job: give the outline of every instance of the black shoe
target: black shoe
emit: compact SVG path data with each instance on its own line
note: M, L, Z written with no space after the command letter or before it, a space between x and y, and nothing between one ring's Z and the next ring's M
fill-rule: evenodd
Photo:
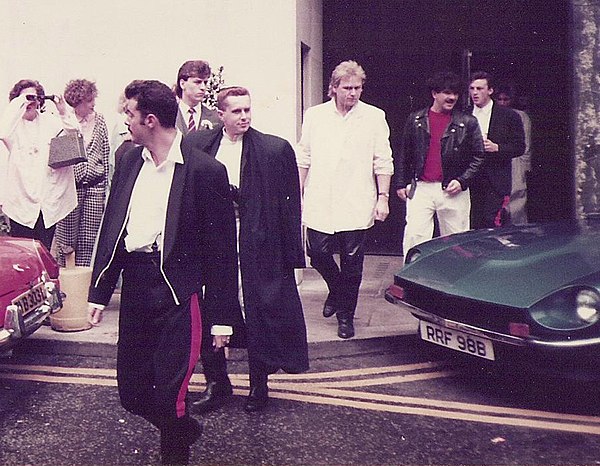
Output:
M338 319L338 337L344 339L348 339L354 337L355 333L352 317L348 319Z
M268 388L265 384L265 386L261 386L251 387L249 395L248 395L244 409L247 412L256 412L261 411L267 407L268 401Z
M203 432L203 427L199 420L192 417L188 417L187 425L177 427L173 429L161 432L161 463L164 465L185 465L189 464L190 452L190 446L196 442L201 436Z
M334 306L333 301L331 298L331 295L329 295L326 300L323 309L323 315L326 319L334 315L337 311Z
M183 440L189 446L193 445L202 435L203 431L203 426L201 422L197 419L191 416L188 417L190 421Z
M223 406L229 399L233 393L231 384L228 380L225 382L216 382L212 381L208 382L205 390L202 394L199 400L192 403L192 411L199 414L206 413L217 409Z

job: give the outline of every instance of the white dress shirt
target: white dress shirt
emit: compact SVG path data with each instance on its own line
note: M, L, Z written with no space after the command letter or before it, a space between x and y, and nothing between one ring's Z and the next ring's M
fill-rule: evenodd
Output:
M74 175L72 165L54 170L48 166L50 140L63 129L80 129L74 112L68 111L61 117L49 111L39 113L33 121L22 119L25 110L15 98L7 107L0 122L0 139L5 141L9 150L6 165L5 185L3 190L2 209L9 218L26 227L33 228L41 212L43 216L45 228L49 228L68 215L77 205L77 198Z
M303 222L307 227L323 233L332 234L336 232L366 229L373 225L377 198L376 175L393 175L392 153L389 141L389 130L383 110L360 101L345 115L339 114L333 99L325 103L309 108L305 115L302 130L302 137L296 148L297 163L299 167L309 169L304 188Z
M492 110L494 102L491 100L483 107L473 106L473 116L478 120L481 132L484 138L487 139L489 131L489 128Z
M220 145L216 154L216 159L226 167L230 184L240 188L240 183L241 158L242 150L242 144L243 138L239 137L236 141L232 141L226 133L223 127L223 136L221 140Z
M157 244L159 250L163 250L163 235L166 219L167 205L176 163L184 163L180 147L182 134L178 131L165 161L156 166L148 149L144 147L142 151L143 164L135 183L131 197L126 228L125 245L127 252L151 252L153 243Z

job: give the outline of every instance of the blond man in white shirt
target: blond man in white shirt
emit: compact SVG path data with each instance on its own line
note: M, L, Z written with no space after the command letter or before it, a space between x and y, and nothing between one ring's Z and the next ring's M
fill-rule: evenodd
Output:
M323 277L330 290L324 305L323 316L330 317L336 313L338 321L338 337L346 339L355 335L353 322L362 275L365 243L367 232L373 225L375 220L384 221L389 213L389 189L393 168L392 153L389 141L389 128L383 111L360 100L366 76L362 67L352 60L339 63L332 73L329 89L331 100L308 109L304 118L301 139L297 147L297 159L303 196L303 223L307 228L308 252L312 265ZM340 253L340 267L333 258L335 253Z

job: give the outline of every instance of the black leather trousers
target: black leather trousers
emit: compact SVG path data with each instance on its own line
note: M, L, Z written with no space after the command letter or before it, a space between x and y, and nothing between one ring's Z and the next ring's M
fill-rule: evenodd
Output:
M337 319L353 319L357 304L359 289L362 279L362 275L366 237L368 230L359 230L339 232L328 234L309 229L307 230L308 254L312 265L323 277L329 289L329 300L337 310ZM340 256L340 266L336 263L334 256L338 252Z

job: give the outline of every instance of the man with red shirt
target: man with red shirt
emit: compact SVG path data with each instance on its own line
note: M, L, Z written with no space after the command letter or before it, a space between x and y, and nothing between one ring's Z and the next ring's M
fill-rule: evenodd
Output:
M404 234L403 249L405 256L411 247L432 238L434 225L432 216L437 215L441 234L445 235L469 230L470 200L468 186L483 163L484 151L481 133L476 119L471 115L455 110L460 88L460 79L452 72L439 72L427 82L433 98L432 106L413 113L408 118L404 129L401 150L396 162L397 181L396 186L397 194L406 204L406 224Z

